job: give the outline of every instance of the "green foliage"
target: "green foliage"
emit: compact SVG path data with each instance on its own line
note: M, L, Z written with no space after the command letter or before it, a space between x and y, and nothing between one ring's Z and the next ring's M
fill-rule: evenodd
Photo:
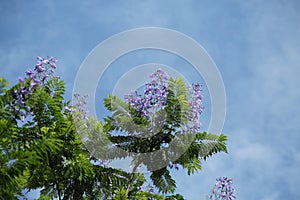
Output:
M30 114L24 122L20 122L20 113L13 114L13 100L11 97L12 91L19 90L24 83L20 83L7 90L2 90L3 94L0 98L1 105L0 109L2 117L0 121L0 147L2 152L0 155L0 176L1 180L0 195L0 199L16 199L18 195L22 195L22 190L26 188L28 190L42 188L40 199L51 199L55 198L64 199L81 199L85 196L89 196L91 200L103 196L97 189L97 184L110 185L104 181L110 181L118 187L125 182L125 178L119 177L118 171L112 173L106 168L100 169L110 175L110 180L102 179L103 173L99 173L99 166L93 165L89 154L84 147L78 137L71 115L62 111L65 104L63 96L65 91L64 83L56 78L52 78L45 86L34 91L30 97L26 101L26 108Z
M152 173L150 177L152 180L154 184L159 190L161 192L164 194L168 193L172 193L174 192L176 188L176 184L174 180L172 178L169 172L166 168L162 168L162 169L157 170Z
M183 79L179 78L174 79L170 78L169 83L167 101L165 109L156 112L156 116L149 118L137 114L135 109L131 107L117 97L110 95L104 100L104 104L108 110L112 112L112 116L106 117L103 128L110 140L115 146L128 152L143 153L147 153L162 149L164 149L164 145L170 143L176 136L178 145L167 151L172 155L188 141L190 144L183 154L175 161L170 161L166 155L166 160L160 160L160 162L178 164L187 169L188 175L198 172L201 168L201 160L205 160L209 157L216 153L222 152L227 152L226 143L227 138L222 134L219 136L205 132L201 133L183 135L179 130L185 127L188 122L188 118L190 110L187 94L187 87ZM167 167L159 170L153 171L150 178L159 191L164 194L173 193L176 188L176 183L172 178ZM137 136L143 136L144 133L151 131L151 124L159 124L152 121L158 119L164 122L159 132L146 138ZM140 157L134 157L135 165L143 164L149 167L157 157L148 157L142 160ZM117 148L114 155L117 158L122 158L127 155L119 154ZM119 135L110 134L117 131L123 133ZM164 114L164 118L160 117Z
M149 123L147 119L140 114L134 109L117 97L109 94L108 98L104 99L104 104L107 109L112 112L112 116L110 117L105 118L105 127L106 131L111 131L113 130L126 132L129 135L134 135L138 133L145 132L147 129L147 125L149 125Z
M205 160L209 157L216 153L223 152L227 153L226 142L227 138L226 136L222 134L218 136L210 133L204 132L202 133L197 133L195 136L195 140L192 142L187 150L176 162L181 164L182 166L188 170L188 175L193 174L202 168L201 165L201 159Z
M29 81L17 84L7 89L8 83L5 79L0 78L0 181L0 199L15 199L23 195L22 191L26 190L41 189L40 199L112 199L117 200L134 199L179 200L184 199L181 195L175 194L176 184L170 173L170 168L167 167L151 172L150 179L159 192L158 194L140 189L148 182L144 175L135 171L136 167L141 164L150 167L157 158L154 156L143 159L138 156L134 157L134 172L129 173L100 164L99 157L109 160L122 159L130 156L131 152L140 153L147 153L167 149L164 147L177 138L177 146L166 150L167 154L176 154L176 148L181 148L183 140L192 141L184 153L174 162L167 156L159 162L178 164L187 169L189 175L201 170L201 162L216 153L227 152L226 143L227 137L222 134L218 136L210 133L200 133L183 135L179 130L186 125L190 110L187 93L187 87L183 79L179 78L169 80L169 89L165 109L157 110L152 117L146 117L117 97L110 95L104 101L104 105L113 115L104 118L104 123L93 118L86 119L82 112L68 113L63 107L71 105L64 100L65 86L64 82L52 77L43 87L37 87L25 100L25 105L18 105L11 94L28 85ZM150 134L159 123L158 131L146 137L135 137ZM26 120L22 121L21 110L27 113ZM94 153L88 150L94 149Z
M0 199L17 199L18 196L23 196L22 191L42 188L39 199L104 199L115 198L127 199L127 197L131 199L139 193L138 188L141 187L146 180L142 174L132 174L119 170L99 165L97 159L89 154L86 148L82 143L80 139L83 133L75 132L82 130L90 137L93 138L93 143L87 143L87 145L97 145L102 144L103 148L107 148L107 146L110 142L105 136L104 128L101 122L91 117L88 121L89 131L82 129L78 129L74 122L76 116L64 111L63 107L68 104L65 102L63 97L65 89L63 81L53 78L45 86L36 90L32 94L26 101L26 110L30 114L24 122L20 121L20 113L13 113L13 98L11 97L12 91L21 89L26 83L19 83L11 88L6 90L3 89L7 84L2 83L0 100L1 104L0 110L2 118L0 120L0 147L2 152L0 155ZM124 196L124 191L119 188L128 188ZM103 133L103 137L98 137Z
M171 195L166 197L165 199L168 200L184 200L184 197L183 196L179 194L174 194L176 195Z
M162 200L166 199L162 196L158 194L151 193L149 192L142 191L138 193L137 193L135 197L132 199L137 200L150 200L148 199L155 200Z
M175 128L177 128L184 124L187 120L187 119L190 109L187 96L187 88L185 83L183 79L181 78L175 78L177 79L170 78L169 82L169 86L166 109L165 107L167 115L166 123L168 124L168 129L171 129L171 131L175 131Z
M0 78L0 94L1 96L4 92L5 94L5 89L9 84L6 79L2 78Z
M122 188L118 190L115 190L115 194L112 199L115 200L127 200L128 198L127 190L123 188Z

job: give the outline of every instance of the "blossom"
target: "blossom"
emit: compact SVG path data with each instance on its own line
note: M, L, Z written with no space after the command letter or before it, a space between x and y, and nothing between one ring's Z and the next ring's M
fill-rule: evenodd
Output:
M82 119L88 120L87 103L88 94L83 96L77 93L75 94L74 95L75 99L75 103L74 107L78 108L72 112L76 111L77 113L81 113L83 118Z
M145 84L145 89L142 95L135 91L131 91L129 94L125 95L125 99L128 104L135 109L140 113L146 117L153 117L155 113L160 110L165 108L167 102L168 92L168 86L169 76L163 70L159 69L150 75L151 81ZM189 108L190 112L188 113L187 120L181 128L181 133L196 133L200 128L201 123L199 119L203 109L202 102L202 85L194 82L191 86L187 86L187 99L189 104Z
M216 181L217 181L212 191L212 195L211 193L208 198L211 200L232 200L236 199L236 196L234 194L235 189L234 188L232 184L233 184L232 179L227 177L221 177L216 179Z
M187 132L194 133L198 131L200 127L201 123L199 119L200 115L201 114L203 109L202 102L202 87L201 85L197 83L193 83L192 86L188 87L188 97L190 109L190 112L188 117L188 121L186 125L187 127Z
M28 89L27 91L25 87L21 87L20 90L20 94L23 96L21 97L25 97L28 92Z
M131 91L131 93L126 95L125 94L125 99L130 106L136 108L139 112L145 116L149 116L149 114L152 114L151 109L156 109L160 107L162 108L165 106L167 98L168 90L167 84L168 76L165 72L160 69L159 69L154 72L154 73L150 75L151 81L145 84L146 87L143 95L139 94L135 91Z
M76 109L68 107L69 106L65 106L64 108L67 112L71 113L76 111Z
M26 76L30 77L31 78L35 77L34 76L34 72L30 69L31 70L28 70L25 72Z
M150 78L154 78L153 79L162 83L168 80L169 78L168 74L166 72L159 68L159 69L154 72L154 73L150 75Z
M25 80L21 77L18 78L19 82L24 82Z
M46 64L50 63L49 62L49 60L47 59L43 59L41 62L41 63Z
M46 71L45 70L45 69L41 64L37 64L39 65L36 65L35 70L39 73Z
M38 56L37 55L37 60L42 61L44 59L42 57Z
M50 65L52 69L56 69L56 65L55 62L51 62Z
M26 77L25 78L19 77L18 79L20 83L23 83L22 88L21 86L19 90L14 90L11 95L12 95L13 99L11 106L15 114L20 114L23 122L27 114L24 108L25 108L26 104L26 100L29 98L33 91L37 89L38 86L43 87L48 83L48 79L53 78L54 70L56 67L55 63L58 61L53 58L54 57L43 58L39 56L38 55L37 60L38 60L36 65L35 66L34 71L30 69L25 72Z

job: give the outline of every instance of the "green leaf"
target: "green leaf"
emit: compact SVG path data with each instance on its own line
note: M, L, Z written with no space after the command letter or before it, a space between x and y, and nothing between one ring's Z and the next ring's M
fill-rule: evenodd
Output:
M187 168L188 172L188 175L193 174L197 172L202 169L201 165L201 161L197 158L192 159L189 163L183 164L183 167L186 168Z
M5 93L5 89L9 84L7 80L3 78L0 78L0 95L3 95Z
M112 199L115 200L128 200L128 195L126 189L122 188L118 190L115 190L115 194Z
M168 193L172 193L175 191L176 187L176 183L172 178L169 172L166 168L162 168L162 169L155 171L153 171L150 177L153 182L153 183L159 190L161 192L164 194Z

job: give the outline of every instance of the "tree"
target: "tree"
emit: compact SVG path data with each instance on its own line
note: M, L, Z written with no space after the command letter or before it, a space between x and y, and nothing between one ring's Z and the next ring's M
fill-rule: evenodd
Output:
M201 87L198 83L191 86L187 86L182 78L169 78L165 72L159 69L151 75L152 81L146 84L143 96L135 92L125 96L127 103L115 96L110 95L104 101L106 107L113 113L112 116L105 118L104 131L115 146L126 151L143 154L151 152L154 154L148 154L144 157L137 154L134 158L134 162L135 168L141 164L145 165L149 171L152 171L151 178L153 183L162 194L173 193L176 188L176 184L170 175L169 170L180 165L187 170L188 174L194 173L201 169L201 159L205 160L210 156L221 151L227 152L226 146L225 142L227 138L222 134L218 136L213 134L204 132L202 133L198 132L200 126L199 117L202 111L202 107L201 102L202 98L201 93ZM113 157L123 158L124 154L115 149ZM165 166L155 169L158 163L164 163ZM121 132L121 134L116 136L113 131ZM159 154L152 152L161 150ZM110 156L105 159L111 159ZM174 146L174 140L176 141Z
M69 101L64 101L65 83L54 75L57 60L51 57L44 58L38 57L38 61L33 70L27 70L25 78L19 78L19 83L7 89L8 83L4 78L0 78L0 168L0 195L1 199L16 199L24 194L24 190L41 189L40 199L175 199L184 199L180 194L174 194L176 184L170 174L170 170L180 165L188 170L188 174L197 172L201 167L201 160L221 151L226 152L226 136L197 132L199 126L198 119L201 112L201 99L199 85L187 86L182 79L164 79L162 70L154 73L154 82L148 83L144 97L132 93L123 101L117 97L109 95L104 101L105 106L112 112L112 116L106 117L103 122L96 119L87 117L82 106L84 99L77 95L79 105L73 107ZM160 193L153 193L152 189L142 189L143 185L150 184L143 174L137 172L137 168L143 163L150 171L157 155L153 154L146 160L140 156L134 156L133 171L129 173L122 170L109 167L103 161L130 156L131 152L138 153L149 153L164 149L171 141L175 141L176 150L171 148L164 151L167 157L160 162L167 163L163 168L152 170L151 181ZM178 153L178 148L185 150L175 160L170 159L169 155ZM120 135L115 135L116 130L123 133ZM187 149L183 142L189 142ZM83 142L83 137L90 139ZM111 152L104 155L100 152ZM159 126L159 131L154 129ZM194 92L194 96L188 96ZM97 151L91 153L91 149ZM148 137L137 137L144 135Z

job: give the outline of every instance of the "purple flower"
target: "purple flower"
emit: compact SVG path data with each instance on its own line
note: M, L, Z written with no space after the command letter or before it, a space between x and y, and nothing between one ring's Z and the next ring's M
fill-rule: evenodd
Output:
M37 55L37 60L42 61L44 59L42 57L38 56Z
M168 83L169 77L165 72L159 69L152 74L150 76L152 80L145 84L145 89L142 95L137 93L136 91L132 91L128 94L124 96L125 100L130 106L134 108L140 113L146 117L154 117L153 113L159 111L160 109L164 109L167 102L168 92ZM188 87L187 95L190 111L188 115L187 120L182 127L182 133L196 133L200 128L201 123L199 119L203 109L202 102L202 87L199 83L194 83Z
M188 88L188 97L190 108L190 112L188 117L188 121L186 125L187 130L184 130L191 133L196 133L200 128L201 123L199 120L200 114L201 114L203 109L202 102L202 92L201 85L197 83L193 83L191 87Z
M203 86L198 83L192 83L192 87L195 92L200 92L202 91L201 87L202 89L202 87Z
M11 106L15 114L21 114L21 118L23 122L27 114L24 110L30 109L29 108L25 109L26 102L33 91L37 89L37 86L43 87L47 83L47 79L48 77L53 78L54 76L54 70L56 67L55 63L58 61L53 58L54 57L48 57L48 59L45 59L39 56L37 58L38 61L35 67L35 73L34 71L30 69L25 72L26 76L25 78L19 77L18 79L20 83L26 83L21 85L19 92L18 90L14 90L11 94L14 100L12 101ZM73 111L74 109L69 108L71 109L65 109L68 111ZM51 92L50 95L52 94Z
M77 111L73 108L71 108L67 106L64 107L64 108L67 112L71 113Z
M39 73L40 73L45 71L45 69L41 64L37 64L35 68L35 70Z
M16 90L15 89L12 93L12 96L15 100L18 96L18 91Z
M152 78L151 82L145 84L146 88L145 88L143 96L137 93L132 91L130 94L125 95L125 99L128 104L132 107L136 108L139 112L145 116L148 116L151 112L152 114L151 109L163 108L165 106L168 92L167 82L168 78L168 76L165 72L160 69L159 69L149 76Z
M75 100L76 98L76 102L74 106L75 107L76 107L76 110L74 109L73 113L74 112L80 113L82 114L82 118L80 119L85 119L87 122L88 118L87 105L87 101L88 95L81 96L80 94L76 93L75 95L74 93Z
M38 79L34 78L33 77L33 82L38 85L42 85L42 81Z
M21 77L18 78L19 82L24 82L25 80Z
M49 62L49 60L45 59L41 62L44 64L48 64Z
M25 102L21 99L23 98L19 98L18 101L18 103L22 106L26 105L25 104Z
M56 68L56 64L54 64L58 61L51 56L49 57L48 55L48 59L43 58L39 56L37 58L38 61L36 65L34 70L38 73L36 75L32 70L28 70L26 73L27 76L32 79L36 79L33 81L35 82L42 86L42 85L47 83L45 82L49 76L51 78L55 77L54 74L54 72ZM41 81L41 83L39 83L36 81L37 79Z
M152 81L156 81L163 85L164 85L169 78L169 77L166 72L165 72L161 69L159 67L159 69L154 72L154 73L150 75L150 79L151 78L154 80Z
M23 86L21 89L20 87L20 93L24 98L28 92Z
M32 82L31 84L30 82L29 89L30 93L31 92L33 88L34 90L36 88L38 84L36 82Z
M34 76L34 73L31 69L26 71L26 75L31 78Z
M209 195L209 199L212 200L232 200L236 199L236 196L234 194L234 188L232 184L233 184L232 179L227 177L221 177L216 179L216 181L217 181L212 191L212 194Z
M42 74L41 78L42 76L42 82L46 82L45 81L49 76L50 75L43 73L45 74Z
M56 65L53 61L51 64L50 62L50 66L54 69L56 69Z

